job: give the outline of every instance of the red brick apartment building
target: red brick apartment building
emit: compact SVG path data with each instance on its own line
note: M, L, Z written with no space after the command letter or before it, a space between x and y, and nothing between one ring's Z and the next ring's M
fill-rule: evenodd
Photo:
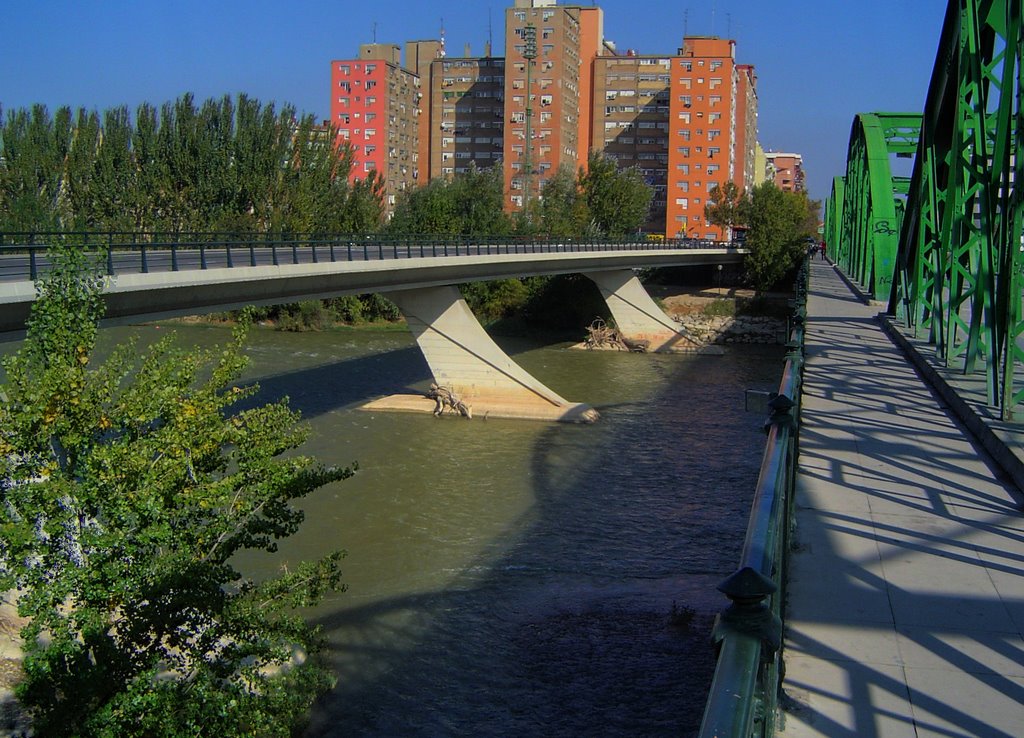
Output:
M385 185L385 205L392 212L398 193L419 182L419 151L420 79L418 75L402 67L400 63L400 47L389 44L368 44L360 47L359 58L331 61L331 122L338 130L339 143L345 140L351 147L355 158L351 175L352 180L363 178L375 170L383 178Z
M389 212L399 191L436 177L452 177L473 167L502 166L506 205L512 211L539 197L545 183L561 166L584 167L593 150L616 159L620 167L637 167L655 193L646 231L672 237L720 238L726 235L703 218L709 190L729 180L744 189L754 185L758 102L754 66L735 63L735 41L713 37L686 37L675 55L620 54L604 36L603 11L597 6L561 5L555 0L516 0L506 11L505 56L447 57L443 41L408 42L404 68L396 45L374 44L361 47L358 60L332 61L332 122L355 151L357 177L375 168L386 180Z
M791 192L805 192L805 180L803 168L802 156L796 153L766 152L765 156L767 161L769 176L780 190Z

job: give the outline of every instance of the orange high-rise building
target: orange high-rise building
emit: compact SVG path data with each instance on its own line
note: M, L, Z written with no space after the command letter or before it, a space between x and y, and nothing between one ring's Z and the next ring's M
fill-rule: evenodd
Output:
M686 38L678 56L673 59L670 93L670 115L672 123L668 154L668 194L666 208L666 236L721 239L726 235L706 220L704 212L709 192L716 186L735 179L737 166L736 148L737 140L737 66L734 59L735 41L713 37Z

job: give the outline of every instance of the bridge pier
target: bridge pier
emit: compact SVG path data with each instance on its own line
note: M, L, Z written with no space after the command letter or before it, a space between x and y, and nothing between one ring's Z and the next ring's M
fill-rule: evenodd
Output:
M608 306L617 328L625 338L634 341L649 341L649 350L658 352L691 351L697 350L698 344L676 323L662 311L646 291L632 269L616 270L584 273L585 276L597 284Z
M389 297L399 306L428 364L436 384L451 387L470 406L475 417L495 417L552 420L567 422L594 422L599 414L589 405L567 401L520 367L494 343L469 309L456 286L439 286L389 292ZM434 401L423 396L394 395L366 404L364 409L434 411Z

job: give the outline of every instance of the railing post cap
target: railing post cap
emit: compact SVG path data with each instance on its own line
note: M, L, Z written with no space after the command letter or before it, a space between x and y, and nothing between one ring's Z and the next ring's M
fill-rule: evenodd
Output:
M736 603L755 603L775 593L778 587L772 580L748 566L740 569L721 582L716 588Z

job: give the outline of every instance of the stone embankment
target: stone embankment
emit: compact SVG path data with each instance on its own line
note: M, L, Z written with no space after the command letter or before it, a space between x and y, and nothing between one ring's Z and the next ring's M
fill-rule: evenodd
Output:
M696 314L674 316L674 318L693 339L702 345L743 343L750 344L785 344L786 321L777 318L756 316L722 316L712 317Z

